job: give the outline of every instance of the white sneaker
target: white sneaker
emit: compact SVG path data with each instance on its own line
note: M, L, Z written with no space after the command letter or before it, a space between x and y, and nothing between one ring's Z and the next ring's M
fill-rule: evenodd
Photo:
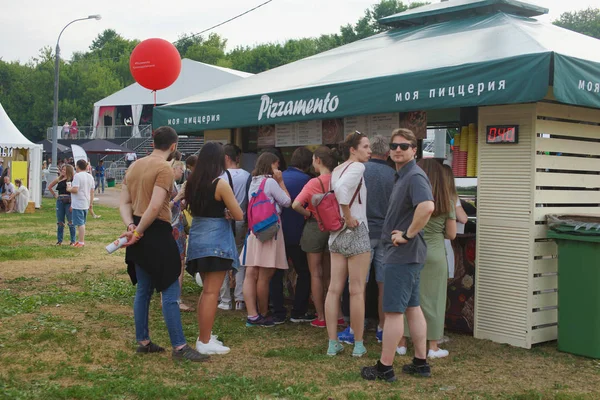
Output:
M427 357L431 359L443 358L448 356L450 351L439 348L438 349L437 351L429 350Z
M403 346L399 346L396 351L398 355L399 355L403 356L407 354L407 347Z
M226 347L211 340L207 344L200 342L202 341L197 340L196 344L196 348L199 353L208 355L219 354L226 354L230 352L230 348Z
M219 340L218 341L218 336L216 335L212 335L211 333L211 336L210 341L216 343L220 345L223 345L223 342Z
M201 277L202 276L198 273L196 273L195 278L196 282L199 287L203 287L203 283Z
M238 311L246 310L245 309L245 305L244 301L236 301L235 309Z
M230 303L220 302L218 306L219 309L224 310L231 310L231 305Z

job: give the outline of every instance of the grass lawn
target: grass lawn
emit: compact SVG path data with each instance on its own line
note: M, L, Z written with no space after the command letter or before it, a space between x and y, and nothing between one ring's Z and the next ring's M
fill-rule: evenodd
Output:
M117 209L96 207L96 211L103 218L89 221L85 249L54 247L56 227L52 200L44 199L43 207L32 215L0 214L0 399L260 399L264 398L307 399L435 399L458 398L545 399L600 398L600 362L557 352L555 343L548 343L525 350L450 333L451 342L444 346L451 352L447 359L432 361L433 377L428 379L400 376L397 383L365 382L360 378L359 367L376 362L380 349L373 331L367 332L366 343L369 353L362 359L352 358L349 346L340 357L330 358L325 355L327 339L325 330L288 323L271 329L246 328L242 312L219 310L214 331L233 350L226 356L214 356L210 362L198 364L172 362L170 354L137 356L135 350L132 304L134 290L125 271L123 250L108 256L103 248L122 231ZM151 329L153 341L168 348L170 344L156 295L151 304ZM195 304L201 291L190 276L185 276L184 297L187 304ZM193 344L197 333L196 315L188 313L182 315L186 337ZM397 356L396 367L410 359Z

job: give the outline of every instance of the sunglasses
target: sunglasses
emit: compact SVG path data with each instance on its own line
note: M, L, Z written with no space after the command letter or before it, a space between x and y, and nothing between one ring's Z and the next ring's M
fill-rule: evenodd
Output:
M409 148L413 148L416 147L411 144L407 143L390 143L389 146L391 150L397 150L398 148L398 147L403 151L405 151L409 149Z
M355 130L354 134L359 136L363 135L367 136L359 131Z

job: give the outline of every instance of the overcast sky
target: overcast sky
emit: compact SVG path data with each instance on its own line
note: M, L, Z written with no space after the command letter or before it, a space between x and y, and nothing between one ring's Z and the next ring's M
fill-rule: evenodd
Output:
M102 14L102 21L90 20L75 23L66 30L61 39L61 56L68 59L74 51L86 51L94 38L105 29L113 29L126 38L143 40L152 37L158 37L173 41L181 34L198 32L247 10L265 0L204 0L200 1L186 0L105 0L96 2L81 0L33 0L19 1L1 0L0 25L0 57L5 61L19 60L24 62L37 55L43 46L54 47L60 30L71 20L93 14ZM376 0L273 0L272 2L236 20L213 30L228 39L228 49L241 45L253 45L268 42L282 42L288 39L315 36L322 34L338 32L341 25L356 22ZM550 9L550 14L539 18L546 21L551 21L559 17L562 12L584 9L588 7L600 7L600 0L529 0Z

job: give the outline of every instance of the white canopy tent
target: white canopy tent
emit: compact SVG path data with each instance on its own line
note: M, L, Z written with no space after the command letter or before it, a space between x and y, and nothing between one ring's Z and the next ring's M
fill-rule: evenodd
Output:
M253 74L206 64L188 59L183 59L181 72L177 80L169 87L156 93L156 104L165 104L207 91L222 85L236 81L253 75ZM139 125L144 105L151 105L155 104L154 92L135 83L95 103L94 107L93 124L94 124L92 137L96 138L96 129L101 125L101 111L113 112L115 106L131 106L132 110L133 137L140 136Z
M30 195L30 201L34 201L36 209L40 207L42 194L41 191L41 175L43 146L38 144L34 144L25 137L13 123L0 103L0 158L4 158L4 167L8 167L9 161L19 161L20 149L27 150L26 159L28 163L28 187ZM11 181L17 178L21 178L11 176Z

